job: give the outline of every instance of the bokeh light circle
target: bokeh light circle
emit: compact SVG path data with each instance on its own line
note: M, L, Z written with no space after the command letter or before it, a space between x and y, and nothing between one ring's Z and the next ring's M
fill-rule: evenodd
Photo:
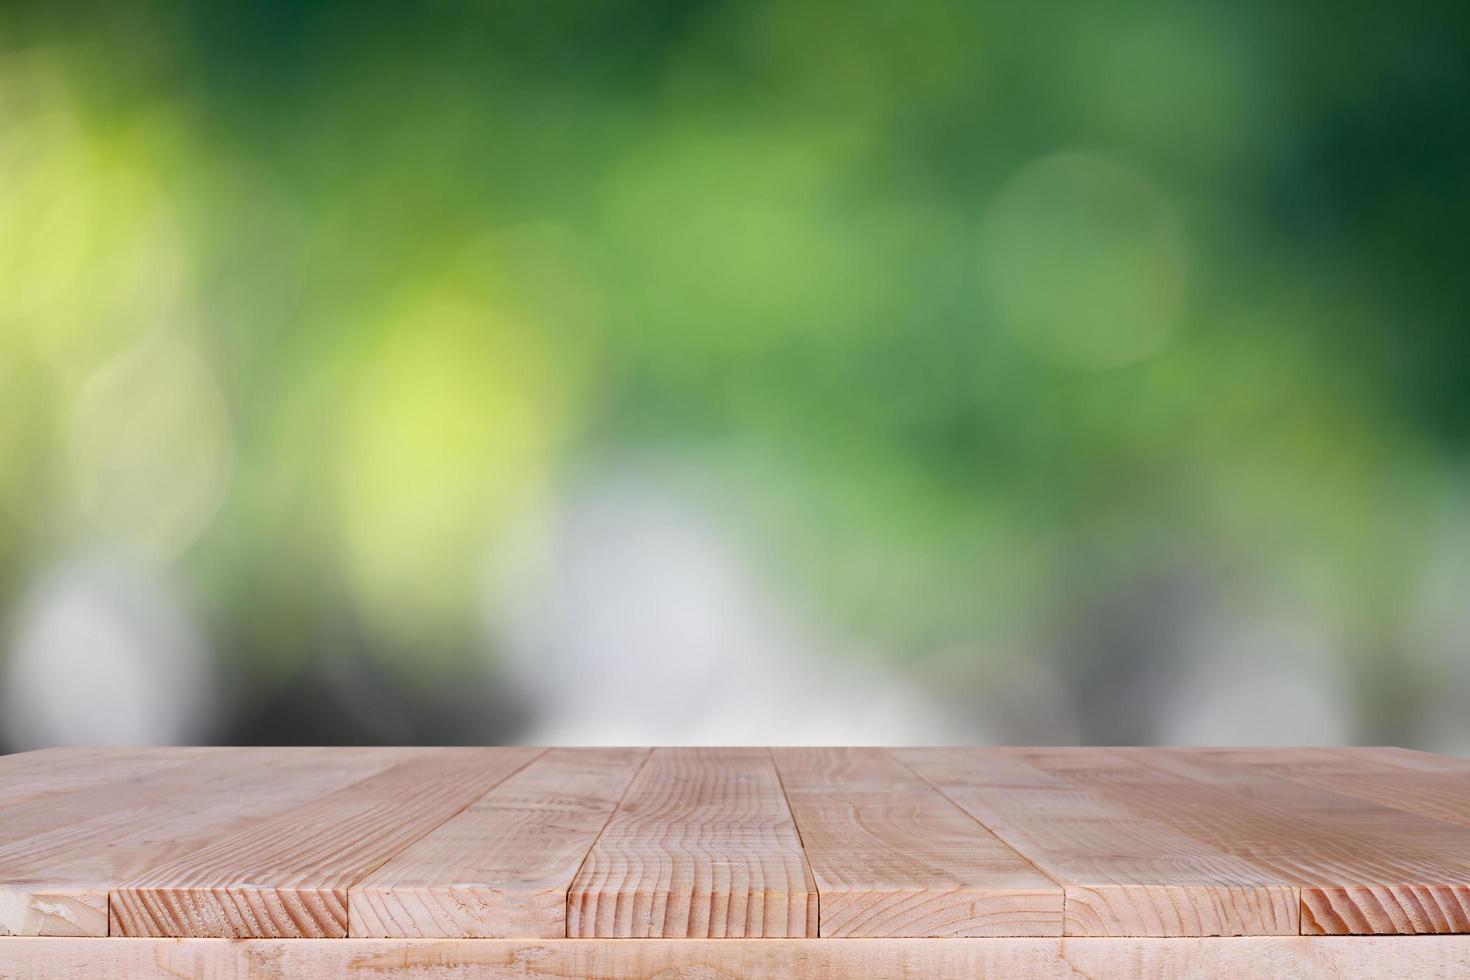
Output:
M1044 158L1025 167L1001 191L983 217L980 236L980 273L987 299L1004 326L1031 352L1053 366L1079 370L1102 370L1131 364L1158 351L1168 342L1178 323L1185 291L1186 248L1175 214L1161 195L1134 172L1113 160L1089 154L1065 153Z
M87 381L79 398L71 433L70 452L74 486L85 512L110 540L137 555L158 560L172 559L191 545L216 514L231 476L233 453L232 436L225 399L207 366L189 345L171 338L148 339L106 363Z

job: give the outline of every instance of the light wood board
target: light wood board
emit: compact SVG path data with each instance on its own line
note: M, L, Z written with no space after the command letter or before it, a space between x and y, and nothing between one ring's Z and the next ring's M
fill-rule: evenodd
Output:
M5 789L0 801L0 818L7 818L18 804L32 799L51 797L94 785L123 782L167 767L180 765L223 750L203 748L172 749L84 748L59 747L0 756L0 785Z
M1147 818L997 750L900 750L896 755L1024 856L1063 884L1066 896L1064 931L1068 935L1181 936L1297 934L1299 901L1290 881Z
M895 936L956 937L1060 935L1062 891L1059 885L882 749L824 748L774 750L775 758L820 895L819 933L824 937Z
M55 964L124 963L179 964L196 955L206 975L266 974L287 962L324 974L398 970L398 958L432 972L460 958L486 976L510 966L618 977L703 969L735 975L778 975L794 961L820 975L912 975L978 968L1054 971L1059 960L1086 974L1189 974L1191 962L1248 975L1364 960L1356 975L1382 974L1372 964L1455 965L1470 931L1470 761L1399 749L813 749L258 748L232 749L49 750L0 758L0 977L47 974L42 950L56 950ZM1403 933L1408 944L1371 938Z
M0 977L16 980L332 980L521 980L528 977L592 980L940 980L1179 980L1220 977L1280 980L1318 978L1393 978L1397 980L1455 980L1470 975L1470 936L1294 937L1224 938L1102 938L635 940L451 940L341 939L337 940L87 939L14 938L0 943Z
M1247 749L1214 749L1198 750L1203 757L1251 767L1260 771L1322 789L1366 799L1385 806L1470 826L1470 762L1460 771L1442 768L1429 772L1417 767L1413 757L1390 751L1315 748L1298 749L1284 755L1279 750Z
M355 937L565 937L568 891L590 848L607 823L648 751L644 749L549 751L350 888L349 934Z
M375 773L403 755L394 751L338 749L244 749L198 755L180 751L176 765L156 767L147 779L123 766L123 778L113 781L94 780L65 795L31 800L5 808L0 818L0 935L104 936L109 934L109 891L155 865L235 833L257 820L311 801L334 789Z
M1151 818L1298 885L1302 934L1367 934L1463 932L1470 928L1470 834L1465 827L1281 779L1259 769L1215 761L1199 753L1162 749L1082 751L1063 749L1021 753L1027 760L1102 794L1137 815Z
M405 762L213 841L204 847L153 868L110 893L111 934L125 936L178 936L238 938L339 937L347 936L347 887L453 816L542 751L533 749L440 749Z
M590 851L568 897L567 936L590 938L715 938L804 937L817 935L817 891L770 752L766 749L716 748L708 749L655 749L638 773L610 821Z

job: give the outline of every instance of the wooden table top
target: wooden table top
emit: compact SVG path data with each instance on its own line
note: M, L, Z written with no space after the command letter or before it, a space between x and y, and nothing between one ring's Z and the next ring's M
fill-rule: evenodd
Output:
M707 937L1257 936L1470 932L1470 761L1396 749L887 749L188 748L182 749L57 749L0 757L0 933L99 936L345 937Z
M1470 761L1398 749L886 749L187 748L181 749L57 749L0 757L0 936L478 939L757 939L1299 936L1470 932Z

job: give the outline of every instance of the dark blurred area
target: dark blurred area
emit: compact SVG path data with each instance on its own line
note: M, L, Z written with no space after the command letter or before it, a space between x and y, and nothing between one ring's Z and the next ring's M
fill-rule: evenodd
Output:
M584 2L378 4L282 3L10 3L0 4L0 751L76 743L1394 743L1452 752L1470 747L1470 6L1459 4Z

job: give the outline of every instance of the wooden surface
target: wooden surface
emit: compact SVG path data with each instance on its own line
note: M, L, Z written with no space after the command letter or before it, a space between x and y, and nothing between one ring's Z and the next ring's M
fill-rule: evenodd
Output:
M1082 936L1180 936L1297 934L1299 921L1296 889L1290 880L1214 848L1206 838L1192 837L1000 750L901 750L896 754L976 819L992 829L1022 855L1061 883L1067 896L1063 934Z
M1205 753L1163 749L1119 750L1103 752L1062 749L1019 753L1028 761L1091 788L1177 830L1210 841L1213 846L1297 884L1302 934L1456 933L1470 931L1470 828L1380 805L1355 795L1327 791L1285 780L1251 766L1221 762Z
M149 779L125 767L116 780L101 778L59 799L10 801L9 782L0 775L0 934L107 936L109 892L176 855L190 853L274 813L296 807L381 770L392 754L374 750L242 750L197 758L180 753L180 765L160 769ZM103 777L106 765L93 771Z
M780 976L795 964L815 976L975 974L981 967L1012 975L1188 975L1191 963L1257 976L1330 967L1359 975L1470 975L1470 761L1396 749L250 749L50 750L0 758L0 976L277 975L293 963L304 976L366 975L463 976L449 967L474 964L476 976L514 972L629 977L703 968L735 976Z
M350 886L469 805L538 754L535 749L439 749L415 754L383 771L211 841L204 846L153 867L110 891L110 934L122 936L273 937L344 937L348 934L347 893Z
M1062 887L884 750L878 749L775 749L776 761L819 893L819 935L834 937L885 936L962 937L1061 934Z
M514 937L559 938L567 936L567 895L573 880L649 751L644 749L560 750L549 751L351 887L349 894L349 934L355 937Z
M770 752L764 749L719 748L715 749L657 749L651 753L588 854L567 898L567 936L588 938L718 938L805 937L817 935L817 891Z
M1338 980L1459 980L1470 975L1470 936L1292 937L1229 938L1098 938L1048 937L967 939L517 940L290 939L286 940L13 938L0 941L0 977L12 980L406 980L523 980L527 977L588 980L934 980L938 978L1013 980L1100 980L1104 978L1298 980L1329 977Z

